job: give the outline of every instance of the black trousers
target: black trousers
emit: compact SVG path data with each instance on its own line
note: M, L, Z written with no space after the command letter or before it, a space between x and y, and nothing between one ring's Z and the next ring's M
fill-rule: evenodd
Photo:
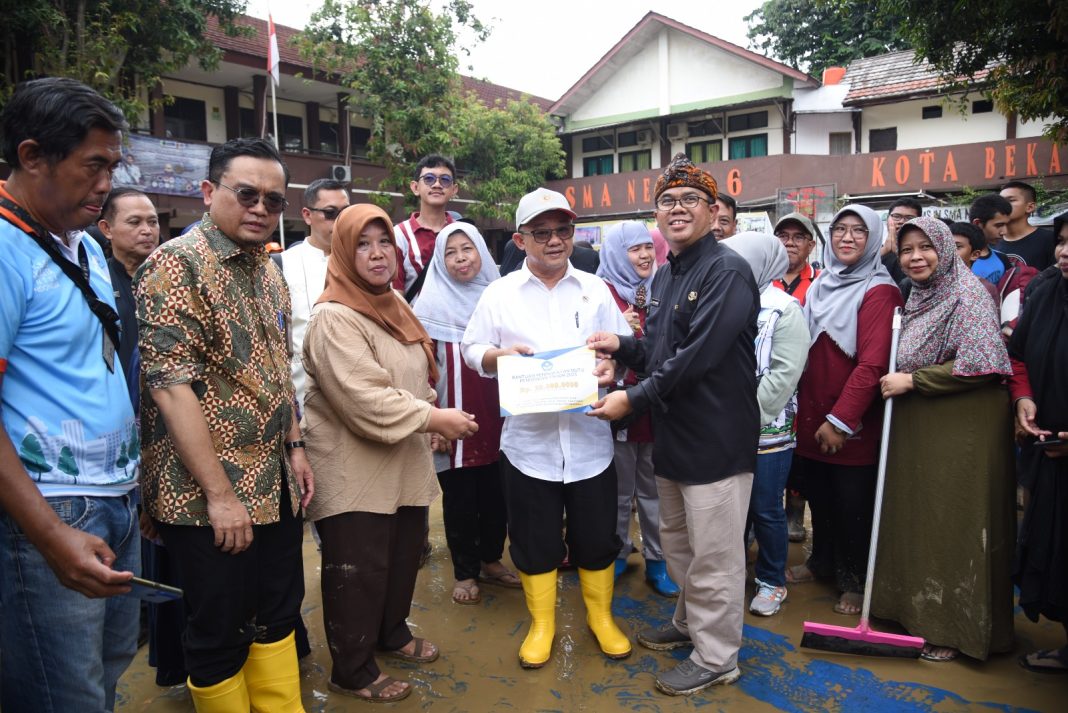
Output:
M507 520L499 463L492 463L486 465L452 469L437 473L443 493L443 516L446 538L453 564L454 575L457 580L477 579L483 562L494 562L501 559L506 534Z
M358 690L372 683L381 673L374 656L375 649L396 650L408 644L414 638L405 621L410 612L423 540L423 526L428 507L400 507L394 515L360 512L344 513L315 521L322 543L322 565L321 586L325 629L332 660L331 682L344 688Z
M214 533L211 527L156 524L182 582L188 618L182 638L186 667L193 685L200 687L210 686L236 675L246 662L250 643L272 643L287 637L298 625L304 590L302 551L302 520L290 513L288 487L282 479L281 518L277 523L253 526L253 540L249 548L236 555L222 552L214 543Z
M567 484L542 480L525 475L511 464L502 451L500 461L503 478L508 518L509 551L516 568L526 574L542 574L556 569L568 552L572 565L589 570L601 570L613 564L622 544L616 532L617 502L617 479L613 464L593 478ZM562 533L565 512L567 517L566 550Z
M855 466L836 465L801 457L795 457L803 472L804 491L810 505L813 528L813 546L808 565L812 572L823 579L833 577L840 592L863 592L870 542L877 474L877 465Z

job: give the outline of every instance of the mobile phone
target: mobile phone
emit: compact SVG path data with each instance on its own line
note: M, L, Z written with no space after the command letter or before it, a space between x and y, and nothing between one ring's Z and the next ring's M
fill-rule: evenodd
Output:
M1035 440L1035 445L1042 448L1061 446L1067 442L1062 439L1047 439L1043 441Z
M129 583L131 591L125 595L135 597L150 603L165 603L182 599L183 593L181 589L138 577L133 577Z

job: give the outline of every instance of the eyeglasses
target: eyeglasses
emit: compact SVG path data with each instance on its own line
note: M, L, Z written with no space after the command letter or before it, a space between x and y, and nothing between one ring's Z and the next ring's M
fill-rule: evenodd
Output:
M781 231L774 234L783 244L796 243L800 244L813 239L807 233L797 232L790 232Z
M902 223L907 221L916 217L910 214L893 213L888 216L892 221L898 223Z
M855 225L839 225L831 226L830 231L832 236L837 237L841 237L845 236L847 232L854 238L867 238L869 231L866 227Z
M545 244L554 236L566 241L574 236L575 229L575 225L570 225L552 229L539 229L531 231L517 231L523 235L528 235L532 237L537 244Z
M254 207L262 200L265 210L272 214L280 214L288 207L288 200L280 193L270 193L262 194L258 191L250 187L233 188L215 180L216 184L233 192L239 202L243 207L250 208Z
M320 212L327 221L334 221L339 216L343 209L332 206L329 206L325 208L307 208L310 211Z
M432 187L439 182L442 187L447 189L453 185L455 179L451 176L446 174L441 175L437 175L430 173L421 175L419 179L427 188Z
M665 195L660 196L656 202L656 208L662 211L669 211L674 209L676 205L680 204L686 208L694 208L698 206L701 201L711 204L709 200L696 194L687 194L678 199L671 196Z

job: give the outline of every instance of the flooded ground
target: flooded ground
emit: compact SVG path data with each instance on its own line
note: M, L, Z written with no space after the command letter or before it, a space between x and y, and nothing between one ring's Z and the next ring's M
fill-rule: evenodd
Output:
M1025 672L1015 663L1018 653L1064 644L1062 627L1048 623L1032 624L1017 611L1015 652L980 663L962 658L949 663L825 654L798 648L804 620L854 627L857 618L833 614L834 593L822 584L793 585L781 612L769 619L746 614L745 638L740 656L741 678L734 686L713 688L690 698L670 698L654 690L653 675L688 655L689 648L666 653L648 651L635 643L632 655L621 662L604 659L586 627L576 572L560 571L556 640L551 661L543 670L521 670L516 655L529 621L521 590L484 585L479 606L461 606L451 602L452 570L444 540L439 503L431 512L432 557L419 576L410 621L414 633L438 643L442 653L438 661L420 666L381 658L382 670L415 685L410 698L383 708L400 712L432 709L435 713L509 711L537 712L630 711L637 713L695 710L785 711L910 711L940 713L959 711L1068 711L1068 677ZM310 536L305 537L306 594L303 611L314 653L301 663L303 703L309 713L369 711L371 705L327 691L330 661L323 630L319 584L319 555ZM636 553L618 584L613 608L620 626L632 638L642 628L669 620L675 602L658 596L644 582L643 560ZM117 712L190 713L194 708L184 686L161 688L154 685L154 669L148 667L145 646L119 684ZM803 561L802 545L791 545L790 564Z

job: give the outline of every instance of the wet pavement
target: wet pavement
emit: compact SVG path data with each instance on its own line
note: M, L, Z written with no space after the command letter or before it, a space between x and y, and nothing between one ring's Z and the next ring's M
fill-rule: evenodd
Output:
M398 711L432 710L436 713L508 711L540 712L627 711L638 713L691 710L792 711L909 711L937 713L960 711L1068 711L1068 676L1037 675L1020 669L1015 658L1022 652L1063 645L1064 629L1045 620L1033 625L1017 610L1015 651L981 663L962 658L948 663L829 654L798 648L804 620L854 627L857 618L833 614L834 592L819 583L792 586L780 614L767 618L746 614L743 648L740 654L741 679L735 685L713 688L688 698L670 698L654 690L653 676L688 655L689 648L663 653L646 650L636 643L629 659L609 662L600 652L586 625L576 571L560 571L556 637L551 661L541 670L523 670L516 655L529 621L521 590L483 584L481 604L463 607L451 602L452 570L444 540L439 503L431 509L432 558L419 574L410 620L413 633L438 643L442 655L435 663L418 665L380 658L384 672L411 681L415 689L408 699L382 708ZM307 590L303 611L313 651L300 665L304 706L309 713L371 710L370 704L327 691L330 659L324 638L319 585L319 555L309 534L304 547ZM634 553L627 571L618 582L613 608L619 624L632 640L640 629L668 621L675 602L656 595L644 581L644 562ZM185 687L161 688L154 684L154 669L148 667L146 645L119 683L117 712L191 713L194 709ZM803 545L791 545L790 565L803 560Z

